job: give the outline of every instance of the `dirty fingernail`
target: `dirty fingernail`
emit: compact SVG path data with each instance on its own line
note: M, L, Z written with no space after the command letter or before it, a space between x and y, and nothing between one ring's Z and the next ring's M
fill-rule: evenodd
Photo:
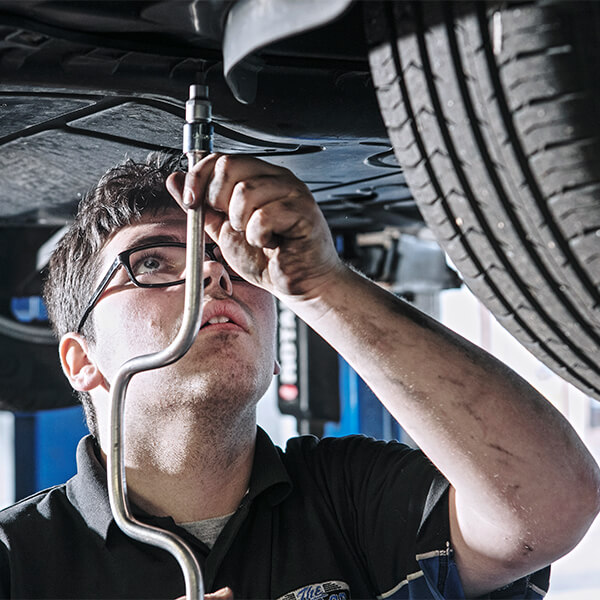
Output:
M193 191L189 188L185 188L182 201L184 205L189 207L189 206L193 205L195 199Z

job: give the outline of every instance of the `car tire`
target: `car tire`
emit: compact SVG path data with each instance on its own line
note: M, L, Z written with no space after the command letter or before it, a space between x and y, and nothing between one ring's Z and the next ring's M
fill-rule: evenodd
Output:
M0 272L2 276L2 286L0 290L0 410L23 412L66 407L79 402L61 369L58 350L58 340L45 319L45 315L38 302L41 295L42 279L37 262L41 247L57 229L52 227L16 227L2 226L0 240Z
M78 401L66 378L57 367L58 353L56 341L51 342L46 339L51 333L49 329L12 323L6 317L0 317L0 410L23 412L59 408L75 405Z
M600 65L600 8L596 2L560 2L365 2L365 19L372 73L381 110L397 157L426 222L470 288L508 331L551 369L589 395L600 399L600 132L600 85L597 76Z

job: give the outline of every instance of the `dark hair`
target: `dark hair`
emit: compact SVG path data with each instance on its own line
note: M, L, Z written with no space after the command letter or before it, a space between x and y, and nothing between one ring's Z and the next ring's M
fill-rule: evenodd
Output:
M142 164L129 159L106 172L95 187L89 191L80 203L73 224L56 247L50 260L44 290L44 296L51 324L58 337L76 329L78 322L93 291L97 276L99 252L113 233L137 220L145 213L158 214L177 205L164 186L168 175L177 170L181 170L179 154L151 153ZM87 392L77 392L84 407L88 426L92 434L97 435L95 411ZM93 312L83 328L82 333L90 343L95 343Z

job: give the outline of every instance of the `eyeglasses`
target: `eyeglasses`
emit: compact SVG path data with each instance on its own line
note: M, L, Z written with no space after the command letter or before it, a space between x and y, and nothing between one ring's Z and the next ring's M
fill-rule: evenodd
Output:
M181 276L185 272L186 258L186 244L178 242L165 242L157 244L148 244L135 247L119 253L94 292L77 327L77 333L80 333L89 315L99 300L111 280L121 278L122 283L126 283L125 275L135 286L145 288L157 288L168 287L184 283L186 278ZM205 243L204 261L214 261L222 263L231 281L246 281L234 272L222 257L218 257L215 252L218 248L216 243ZM119 267L124 267L124 271L119 271Z

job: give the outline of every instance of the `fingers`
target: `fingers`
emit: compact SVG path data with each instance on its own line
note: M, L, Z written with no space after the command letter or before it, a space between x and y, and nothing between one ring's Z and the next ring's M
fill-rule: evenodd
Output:
M166 187L169 192L181 207L185 210L189 208L194 209L199 207L203 199L207 194L207 188L213 176L214 165L222 155L218 154L211 154L202 158L188 173L178 172L174 173L169 176L166 181Z
M197 163L188 174L177 173L170 176L167 181L168 190L182 208L197 208L205 197L207 206L206 220L207 230L213 239L218 240L223 226L227 221L230 228L237 232L247 231L247 241L253 246L274 247L274 236L284 234L312 209L313 200L307 187L288 170L250 157L211 154Z
M257 185L261 177L287 177L302 185L286 168L278 167L251 157L238 155L225 155L216 153L207 156L200 160L188 173L174 173L167 180L167 188L171 194L183 208L197 208L204 197L210 206L216 210L229 214L229 203L235 187L240 184L251 186ZM252 183L253 178L258 181Z
M209 234L210 238L218 243L224 226L227 224L227 218L225 214L216 211L208 207L205 212L205 231Z
M233 192L229 200L228 213L232 227L239 231L245 230L254 213L269 204L280 205L284 208L295 207L300 213L305 207L300 204L308 202L312 205L312 197L305 185L294 177L285 172L275 175L261 175L249 178L239 183L234 187Z
M220 589L213 593L206 594L205 597L208 600L234 600L233 592L230 587L226 587Z
M207 202L211 209L227 217L229 227L236 232L245 232L246 241L253 246L261 248L274 248L277 244L277 235L284 235L292 230L294 226L312 214L314 202L308 188L289 171L249 157L230 157L222 156L215 163L213 177L207 188Z
M211 207L228 215L234 229L241 230L249 217L251 212L265 203L272 201L282 194L282 187L290 188L295 181L298 186L304 186L289 171L250 157L236 156L222 156L216 161L213 177L209 185L207 200Z
M166 183L167 190L176 201L181 204L181 203L185 181L185 174L181 172L175 172L168 176Z
M251 157L214 154L201 159L189 173L170 176L167 187L182 208L195 207L205 201L205 231L219 246L225 260L247 281L273 292L290 288L290 281L316 282L338 259L327 224L309 189L288 170Z
M291 200L283 200L278 202L271 202L253 211L243 228L247 242L251 245L260 248L274 248L279 245L282 238L293 239L299 239L305 237L309 234L309 229L306 211L303 211L301 206Z

